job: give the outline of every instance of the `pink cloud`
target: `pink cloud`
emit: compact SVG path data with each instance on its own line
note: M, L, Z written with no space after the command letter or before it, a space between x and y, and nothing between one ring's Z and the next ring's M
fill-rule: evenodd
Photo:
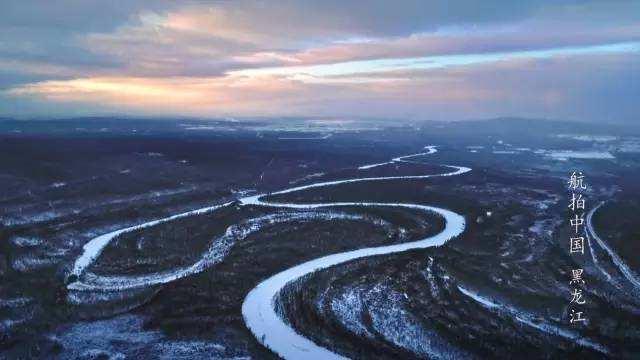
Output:
M316 83L297 80L282 76L226 76L196 79L187 77L161 78L89 78L64 81L47 81L24 86L11 90L11 96L45 98L53 101L104 104L127 109L146 111L153 114L188 114L205 116L228 115L304 115L310 113L329 116L408 116L416 118L459 118L521 114L529 116L544 116L549 113L561 114L568 118L579 118L586 110L575 105L589 103L591 108L608 99L591 95L595 90L602 91L614 85L606 79L621 76L627 67L638 61L637 55L595 55L589 58L568 57L540 60L525 59L437 69L389 72L362 75L374 81L365 85L351 82ZM593 77L594 63L602 72Z
M163 14L142 14L138 22L121 26L112 32L88 34L81 42L94 53L116 59L124 64L117 75L138 76L216 76L232 70L259 67L324 64L362 60L420 57L430 56L510 52L640 41L640 24L626 24L601 28L580 26L574 23L566 23L562 28L545 26L544 22L531 21L510 27L477 29L473 31L412 33L396 36L362 36L349 27L327 25L325 30L319 29L312 24L290 29L288 15L293 9L283 9L275 15L283 18L282 24L271 19L268 25L254 7L193 6ZM263 11L276 11L270 8Z

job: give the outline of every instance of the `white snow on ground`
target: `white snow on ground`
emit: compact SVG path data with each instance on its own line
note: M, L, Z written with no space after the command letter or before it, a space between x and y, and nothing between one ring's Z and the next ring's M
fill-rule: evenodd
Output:
M22 247L29 247L36 246L42 244L42 240L38 238L34 237L28 237L16 236L11 239L11 241L15 246Z
M377 333L381 334L386 340L397 346L408 350L421 357L432 359L450 359L471 358L470 354L451 346L449 342L432 330L424 328L414 316L404 308L405 297L398 292L381 285L377 284L372 293L373 303L370 304L372 325Z
M156 342L162 338L161 333L156 331L146 331L142 329L143 318L133 315L123 315L111 319L77 323L52 337L63 345L63 349L57 358L64 359L76 359L84 357L88 358L92 355L97 355L95 358L118 359L124 359L126 355L122 352L142 349L152 342Z
M48 210L36 214L23 216L22 214L12 214L8 216L0 217L0 223L6 226L11 226L20 225L38 222L42 222L50 220L58 217L62 214L56 211Z
M229 206L233 202L229 202L224 204L207 207L175 215L134 226L118 230L105 234L99 236L91 240L83 246L83 252L80 257L76 260L71 274L78 276L99 256L105 247L112 239L121 234L149 227L188 216L202 214L216 210L222 207Z
M536 220L533 225L530 226L528 230L533 233L539 236L551 236L553 232L553 227L554 223L553 219L544 219L540 220Z
M225 346L207 341L173 341L169 342L161 342L152 346L159 359L173 360L178 359L221 359L233 359L226 356L224 356Z
M315 271L355 259L416 249L440 246L463 232L465 227L464 217L446 209L423 205L400 203L346 202L310 204L277 203L261 200L265 196L285 194L313 188L334 186L341 184L372 181L424 179L459 175L472 170L466 167L446 165L453 171L441 174L358 178L323 182L291 188L268 194L249 196L239 199L241 205L253 205L291 209L324 209L340 207L387 207L404 208L442 216L445 221L445 229L439 234L413 242L355 250L326 256L301 264L277 274L258 284L247 296L242 306L242 311L246 324L260 342L264 345L285 358L296 359L302 358L315 359L342 358L341 356L319 346L300 335L283 321L275 311L274 302L281 289L289 283ZM183 217L214 211L232 203L227 203L187 212L108 233L94 238L83 247L84 252L75 262L72 274L80 276L91 263L96 259L111 240L122 233L141 229ZM139 284L148 284L157 281L170 281L190 274L192 270L181 269L152 279L143 279ZM433 146L425 146L426 152L394 158L391 162L408 162L404 159L435 153L437 149ZM69 285L69 289L80 289L88 285L79 281ZM124 282L125 287L133 282Z
M273 305L274 300L284 286L310 273L352 260L365 257L443 245L447 241L461 234L464 229L465 222L463 217L448 210L427 206L412 204L358 203L306 204L299 205L293 204L277 204L269 203L270 206L287 206L292 205L298 208L312 208L341 206L388 207L401 207L439 214L445 218L446 226L441 233L434 236L413 242L357 250L325 256L296 266L275 275L262 282L248 294L242 306L242 312L247 325L261 343L286 359L297 359L301 358L322 359L342 358L341 356L319 346L300 335L292 328L287 325L277 314Z
M600 247L606 251L616 266L627 280L638 290L640 290L640 279L637 274L634 273L624 261L613 249L609 247L605 241L600 238L593 227L592 219L595 212L605 203L601 201L597 206L590 210L587 216L587 230L591 237L597 242Z
M12 331L14 327L22 324L24 323L29 319L20 319L16 320L12 319L4 319L0 320L0 334L7 334Z
M513 318L519 322L548 334L562 337L587 347L608 355L609 351L602 345L592 341L584 337L579 333L559 327L555 325L543 322L538 318L532 315L508 305L500 304L492 300L478 294L461 286L457 286L461 293L467 296L489 310L503 313Z
M69 215L77 214L78 212L95 207L126 203L143 199L150 199L184 193L194 190L194 187L189 186L180 188L155 191L129 196L113 198L106 200L95 200L88 204L58 207L53 211L50 207L46 210L36 210L37 212L26 211L24 208L16 207L7 212L6 216L0 217L0 222L7 226L21 225L47 221Z
M125 291L76 291L70 290L67 295L67 300L70 304L77 305L96 305L115 302L137 298L142 300L135 299L133 302L127 302L127 305L123 309L131 309L138 306L135 304L143 304L139 301L146 302L144 299L148 299L151 293L157 292L157 288L150 291L146 288L140 288L138 289L132 288Z
M330 304L331 310L348 330L357 335L360 336L372 337L372 335L362 323L361 316L364 312L364 300L361 295L362 289L356 287L347 289L347 291L332 299Z
M348 202L309 204L277 203L261 200L267 195L257 195L239 200L245 205L261 205L275 207L297 209L314 209L346 206L379 207L395 207L411 209L442 216L445 221L445 229L437 235L413 242L355 250L326 256L303 263L272 276L259 284L247 295L242 306L243 316L248 327L262 344L286 359L339 359L344 357L318 345L300 335L280 318L275 309L274 304L276 297L285 286L313 272L355 259L416 249L440 246L463 232L465 227L464 217L448 210L435 207L415 204L392 203ZM407 179L422 179L441 176L451 176L465 173L472 170L466 167L450 166L454 171L442 174L409 176L361 178L332 181L313 184L288 189L268 194L273 195L284 194L314 188L332 186L341 184L368 181ZM431 153L435 152L435 147L425 147ZM394 158L394 161L401 161L407 157Z
M345 291L331 300L331 310L343 326L356 335L372 339L381 336L394 345L408 350L420 357L436 359L447 359L470 358L470 354L466 354L452 346L434 331L423 327L421 323L409 312L405 310L404 302L407 298L407 294L402 294L381 284L377 284L372 288L367 288L363 286L345 289ZM369 331L363 322L364 317L368 317L376 334Z
M616 158L610 152L606 151L587 150L585 151L563 150L536 150L535 153L540 154L552 159L562 161L566 161L570 159L602 159L608 160Z
M581 141L590 142L607 142L614 141L618 139L618 137L609 135L595 135L575 134L559 134L555 137L562 138L568 138Z
M439 298L440 296L440 289L436 284L436 279L433 273L433 267L434 261L433 257L429 256L427 266L423 274L428 283L429 283L430 287L431 296L434 298Z
M53 258L43 258L35 256L29 255L25 255L16 259L12 263L12 268L16 271L24 273L25 272L29 272L54 265L59 261Z
M604 275L608 282L612 284L616 288L620 289L620 285L611 275L608 271L604 269L600 263L591 242L591 238L590 234L588 230L586 230L585 233L590 254L591 254L592 260L597 269Z
M286 359L331 359L343 357L317 345L299 334L279 317L275 308L275 302L280 291L288 284L316 271L359 258L438 246L461 234L466 226L464 217L446 209L423 205L402 203L346 202L308 204L280 203L263 200L267 196L285 194L313 188L326 187L349 183L373 181L423 179L459 175L472 170L466 167L445 165L453 170L442 174L357 178L323 182L295 187L271 193L242 197L239 201L242 206L250 205L289 209L328 209L342 207L389 207L402 208L442 216L445 221L445 228L441 233L421 240L406 243L360 249L324 256L298 265L274 275L259 284L249 292L242 305L242 312L246 325L263 345ZM171 281L188 275L199 269L207 266L204 262L223 256L215 247L215 243L199 262L189 267L166 272L135 277L99 277L89 274L85 275L86 284L80 281L69 285L69 289L103 289L112 286L117 289L145 286ZM532 316L509 306L502 305L459 286L461 292L491 310L506 313L522 323L547 333L564 337L580 344L607 353L605 348L569 330L563 329L551 324L542 323ZM84 246L84 252L75 262L72 274L80 276L113 238L125 232L141 229L183 217L213 211L231 204L227 203L191 211L119 230L96 237ZM578 158L612 159L610 152L593 151L555 151L539 150L535 152L559 160ZM413 331L416 327L409 326L412 321L406 313L396 311L392 318L374 318L374 325L388 329L392 322L401 322L408 331ZM640 283L635 276L615 253L588 227L593 237L609 253L625 276L637 287ZM428 342L429 338L422 339L421 344L407 343L404 333L386 334L388 340L414 351L422 351L423 342ZM434 153L438 150L433 146L427 146L425 152L395 158L388 162L361 166L361 170L398 162L412 162L405 159ZM260 230L259 222L252 224L247 222L249 228L235 233L229 227L227 236L236 238ZM288 214L281 221L296 220L295 215ZM357 333L364 331L352 322L352 330ZM347 298L354 306L354 310L358 309L355 299ZM589 222L594 210L587 216Z
M125 314L110 319L76 323L72 326L59 328L50 337L62 345L61 353L57 354L56 359L138 359L142 356L155 359L232 359L233 353L227 353L228 349L222 345L211 341L201 340L192 341L167 339L160 331L144 330L144 318L135 315Z
M32 302L33 300L32 298L26 297L15 297L17 298L4 299L0 299L0 308L12 308L24 306Z
M309 180L315 178L324 176L326 174L323 172L316 172L318 173L313 173L305 176L296 180L293 180L289 182L289 184L293 184Z
M0 311L0 316L5 315L4 317L0 318L0 338L4 334L8 334L12 332L16 326L26 324L29 320L33 319L33 314L32 307L28 306L33 302L33 298L23 297L13 297L15 298L4 299L0 299L0 310L9 309L8 316L4 311Z
M640 153L640 138L635 137L624 140L620 143L617 148L617 151L624 153Z
M225 346L209 341L201 340L197 341L173 340L167 338L159 331L143 329L144 318L135 315L127 314L109 319L78 323L66 328L60 328L50 337L62 344L62 352L55 357L61 359L119 359L140 358L141 354L156 359L231 359Z
M328 213L302 213L294 214L282 213L266 215L261 217L250 219L240 224L232 225L227 228L224 234L216 238L208 249L197 262L191 265L170 270L148 274L132 276L108 276L91 273L85 273L80 280L69 285L67 289L79 291L93 291L98 290L117 291L151 286L170 282L202 271L219 262L224 258L235 242L243 239L252 234L261 230L264 226L293 221L344 220L362 220L363 216L330 212Z

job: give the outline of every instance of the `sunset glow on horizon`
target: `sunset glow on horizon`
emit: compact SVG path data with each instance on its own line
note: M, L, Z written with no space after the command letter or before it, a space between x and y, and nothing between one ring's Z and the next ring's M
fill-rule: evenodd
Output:
M427 2L407 2L396 5L384 2L363 3L251 2L132 2L127 5L61 6L69 13L53 12L43 3L27 4L9 1L2 16L12 20L5 23L0 47L1 83L0 102L3 116L33 117L53 115L140 114L148 115L241 116L376 116L443 120L500 116L518 116L595 121L605 118L628 122L636 118L635 102L640 94L638 79L640 59L640 9L635 2L531 2L521 6L499 2L487 2L482 5L460 1L445 6ZM89 22L95 13L112 14L113 21ZM33 30L33 22L39 22L39 29Z

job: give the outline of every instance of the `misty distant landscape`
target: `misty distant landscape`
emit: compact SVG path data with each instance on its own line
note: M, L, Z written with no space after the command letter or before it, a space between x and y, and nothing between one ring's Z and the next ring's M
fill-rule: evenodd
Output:
M274 290L276 315L293 334L289 342L310 341L319 349L352 358L507 357L514 352L535 352L543 357L634 357L640 349L638 314L637 210L640 206L640 132L630 128L520 119L502 119L447 123L429 122L391 125L363 120L302 119L219 121L96 118L40 121L0 120L1 204L0 301L2 356L9 358L55 357L60 358L269 358L287 355L270 333L258 333L261 325L243 305L263 302L259 284L306 261L365 248L392 249L395 245L418 244L388 255L360 254L344 261L327 258L319 270L297 275ZM565 240L570 229L566 217L567 177L578 169L588 178L589 210L604 202L594 215L586 257L571 256ZM581 328L567 323L568 270L577 262L586 270L589 322ZM617 255L613 256L592 237L597 236ZM254 300L247 294L259 288Z

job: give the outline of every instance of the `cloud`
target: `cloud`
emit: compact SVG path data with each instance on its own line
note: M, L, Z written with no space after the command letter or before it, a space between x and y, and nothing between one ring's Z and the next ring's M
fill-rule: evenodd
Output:
M423 1L407 1L397 4L386 1L267 1L182 2L156 1L98 2L72 1L49 3L10 0L2 4L0 14L0 104L29 103L16 112L44 113L52 108L41 104L65 104L64 111L75 108L90 111L91 106L128 112L211 115L224 114L267 115L352 115L454 118L488 115L529 115L552 117L588 118L592 120L606 116L630 119L627 100L637 93L637 87L625 80L633 77L634 62L627 62L625 67L609 59L637 59L637 51L623 46L640 42L640 3L628 1ZM612 84L579 66L574 69L564 59L598 68L619 82ZM558 79L571 80L571 94L554 85ZM605 90L617 93L616 98L598 98ZM581 113L580 101L591 101L585 107L592 111ZM585 76L599 81L574 80L571 76ZM529 98L534 90L541 94L533 100Z
M395 71L361 75L369 82L364 86L358 82L349 81L317 82L275 75L248 77L230 75L211 78L91 78L66 81L47 81L21 87L11 91L12 96L30 96L63 102L108 104L136 111L153 108L159 113L181 115L280 115L373 116L406 117L422 119L449 119L517 114L535 117L547 117L551 114L568 119L585 119L604 118L620 121L632 121L636 115L633 104L639 93L637 76L629 78L627 71L630 66L635 66L640 59L639 54L607 54L603 55L555 57L544 59L518 59L463 66L428 69Z
M640 24L614 22L605 27L587 27L580 25L589 17L568 17L561 26L547 26L544 19L532 18L521 24L504 28L497 27L494 22L519 17L544 7L540 4L496 6L492 12L486 3L480 6L460 2L443 7L427 2L406 3L397 8L375 2L365 6L356 2L335 6L290 2L278 2L267 6L264 2L221 2L215 6L189 6L166 14L145 13L135 22L121 26L109 33L90 33L82 39L85 48L98 56L111 58L125 66L119 70L129 75L148 76L212 76L238 69L277 66L323 64L358 60L518 51L574 46L583 46L640 40ZM489 27L463 31L425 32L425 29L438 28L453 24L481 24ZM347 21L344 16L354 17Z

